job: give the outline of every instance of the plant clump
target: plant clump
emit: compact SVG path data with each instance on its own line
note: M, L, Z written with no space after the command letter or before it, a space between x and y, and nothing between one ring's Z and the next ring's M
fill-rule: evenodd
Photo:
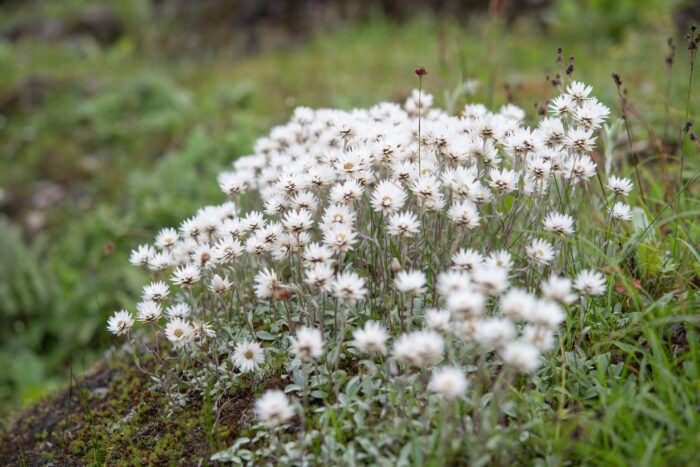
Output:
M132 348L137 366L143 352L151 353L159 364L149 375L168 397L172 411L194 399L210 401L216 415L243 376L260 380L272 372L280 372L289 384L261 395L255 405L260 431L273 430L262 446L244 438L212 458L233 461L319 462L349 458L363 462L391 461L408 455L405 446L419 446L427 455L448 462L459 455L475 461L489 455L506 462L507 454L497 453L503 430L517 430L519 439L525 439L527 420L519 418L509 398L512 392L552 376L547 364L553 352L576 351L597 319L591 308L613 286L602 270L606 256L590 253L621 248L617 238L632 214L626 199L633 188L632 181L612 175L603 180L591 155L609 109L592 96L592 87L573 80L549 105L549 113L527 127L525 111L509 103L494 113L481 104L469 104L456 116L433 107L433 96L415 89L403 106L385 102L368 109L342 110L297 108L288 124L276 127L255 144L255 154L239 158L217 180L228 201L201 209L193 216L156 234L154 245L139 245L131 255L132 264L149 270L154 281L144 287L143 301L137 306L136 326L130 312L119 311L109 320L109 330L132 342L137 328L153 334L152 344Z

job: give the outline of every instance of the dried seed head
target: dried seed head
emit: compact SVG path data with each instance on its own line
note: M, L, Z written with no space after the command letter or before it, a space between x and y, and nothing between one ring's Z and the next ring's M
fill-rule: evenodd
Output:
M429 73L428 72L424 67L419 67L414 70L414 73L420 78L421 78Z

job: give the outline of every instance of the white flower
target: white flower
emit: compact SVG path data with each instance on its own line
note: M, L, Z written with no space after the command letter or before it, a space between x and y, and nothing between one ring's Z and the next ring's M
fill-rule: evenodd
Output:
M143 287L143 291L142 300L147 301L159 302L167 299L170 291L168 285L163 282L154 282Z
M537 347L536 347L530 343L522 341L515 341L505 345L505 346L501 352L501 357L506 364L511 366L520 372L527 373L532 373L540 366L540 352Z
M489 318L485 320L477 322L476 331L473 338L479 343L486 346L501 347L505 345L515 337L515 329L512 323L509 319L501 318Z
M172 228L165 228L160 231L156 237L155 243L158 248L162 250L171 250L175 246L178 241L179 237L177 231Z
M454 253L451 259L453 264L453 267L462 271L471 272L475 270L478 266L482 264L484 260L482 255L475 250L471 249L463 250L461 249Z
M484 263L492 266L496 266L506 270L506 271L510 272L513 267L513 262L512 258L510 254L507 250L498 250L492 252L484 261Z
M227 276L222 277L217 274L215 274L212 279L209 288L211 292L217 294L221 294L227 291L231 288L232 284L229 280Z
M121 335L128 334L134 323L134 320L132 316L128 311L124 310L114 312L116 313L108 319L108 324L107 329L111 332L117 335Z
M582 156L576 156L568 159L561 171L562 176L571 179L572 183L585 182L596 174L596 164L587 154Z
M615 202L612 208L610 209L611 215L614 219L620 220L624 220L626 221L631 219L631 211L630 206L622 202Z
M402 208L406 200L406 194L402 188L394 182L390 180L384 180L377 185L372 195L371 204L375 211L381 212L383 214L391 214L396 212Z
M207 338L212 338L216 336L216 334L209 323L200 321L196 321L192 324L193 330L192 339L196 344L200 344L204 342Z
M156 250L152 246L145 244L141 244L136 249L131 251L129 262L133 265L143 267L147 267L156 253Z
M537 303L535 297L523 289L517 288L511 288L505 295L500 298L500 306L501 310L507 317L516 322L528 319L533 311Z
M331 266L333 263L333 250L326 246L314 242L307 245L307 246L304 250L303 257L305 266L310 267L320 264Z
M522 337L523 341L534 346L539 350L543 352L551 350L554 345L554 334L552 330L536 326L525 326Z
M350 206L339 204L333 204L325 209L322 219L323 226L329 226L332 224L340 224L350 226L354 223L355 217L355 213Z
M468 289L464 289L453 293L447 297L447 308L453 315L468 319L469 319L479 316L483 313L486 299L480 292Z
M526 253L529 259L531 259L535 264L542 265L547 265L554 259L555 255L552 244L545 240L541 239L535 239L526 249Z
M264 353L262 348L258 342L244 340L236 345L232 358L235 366L243 372L257 371L264 360Z
M566 88L567 93L573 98L575 102L579 105L583 104L588 97L592 90L591 86L581 82L576 81L572 81Z
M321 263L317 263L312 268L305 271L305 277L304 282L317 289L326 292L331 290L331 280L333 276L333 270L329 265Z
M420 366L424 366L433 365L439 362L442 358L444 346L444 341L440 334L433 331L423 330L401 335L394 344L394 354L399 361L409 365Z
M141 302L137 304L137 310L138 312L137 317L139 321L147 323L155 323L161 318L162 314L162 309L160 304L156 302L149 302Z
M190 323L180 318L174 318L166 324L165 333L167 338L173 345L177 349L187 344L192 338L194 331Z
M410 212L404 212L402 213L396 213L390 216L386 226L386 230L389 235L403 237L411 237L419 232L420 228L420 224L414 214Z
M464 372L460 369L455 367L443 367L433 372L432 376L429 383L428 388L448 400L454 400L458 398L463 397L468 385Z
M321 356L323 349L323 338L321 333L318 329L305 327L301 327L297 331L296 337L290 337L293 352L295 356L304 361L307 361Z
M214 257L217 264L229 264L235 262L243 254L244 250L240 241L229 235L222 238L214 248Z
M345 253L353 248L353 246L357 241L357 234L353 231L351 227L343 224L335 224L329 227L323 229L323 243L339 254Z
M627 197L630 193L634 186L631 180L627 178L619 178L613 175L608 180L606 186L609 189L614 193L618 195Z
M251 211L241 220L244 230L250 232L254 232L261 229L265 226L265 221L262 213L258 211Z
M277 278L277 275L275 271L266 268L255 275L255 295L260 299L266 299L272 297L275 290L280 284Z
M351 204L361 198L363 190L361 186L353 179L349 179L342 183L338 183L331 188L330 198L333 203L342 204Z
M450 311L446 310L432 309L427 309L425 316L425 324L428 329L439 332L443 333L447 333L450 329Z
M471 288L471 280L468 273L460 270L451 269L441 273L438 277L438 290L443 296L447 296L452 293Z
M332 283L333 293L335 297L353 305L358 300L363 299L367 294L367 290L364 279L354 272L345 272L337 275L335 279Z
M574 121L586 129L596 129L600 127L610 113L610 109L593 98L590 98L581 104L574 112Z
M508 276L508 271L501 267L485 264L481 264L472 275L473 281L483 293L490 295L497 295L506 289L509 283Z
M191 310L189 305L181 302L182 303L176 303L168 307L165 311L166 315L170 318L186 318L191 314Z
M505 168L500 171L492 168L489 173L491 179L488 185L503 194L509 193L517 189L519 177L518 173L513 170L505 169Z
M294 412L285 394L279 390L268 390L256 401L255 406L256 413L258 417L266 426L271 428L280 425L292 417Z
M480 216L476 207L471 201L464 200L466 201L456 201L450 208L447 213L449 219L460 226L469 229L473 229L479 226Z
M422 271L416 270L411 271L401 271L397 273L394 283L398 291L406 294L410 296L415 296L423 294L425 291L426 277Z
M297 235L302 232L308 231L313 225L313 220L311 212L305 209L301 209L297 211L289 212L283 219L283 224L289 233Z
M572 283L570 279L563 277L559 277L555 275L551 275L546 282L541 282L541 290L544 297L557 302L563 305L567 305L571 303L576 299L576 295L571 293Z
M560 304L547 300L539 300L528 317L528 320L539 327L553 330L557 328L565 318L566 316Z
M604 276L600 272L589 270L582 270L577 276L574 281L574 288L579 291L584 295L602 295L606 289L606 281Z
M201 272L200 267L193 263L190 263L177 268L173 271L173 276L171 279L173 283L182 287L190 288L194 287L201 278Z
M386 330L380 325L372 321L365 322L364 328L354 330L352 345L362 352L366 352L371 354L376 353L383 353L386 349L385 342L388 336Z
M570 215L557 213L550 213L545 218L543 222L544 231L560 235L568 235L574 233L573 220Z

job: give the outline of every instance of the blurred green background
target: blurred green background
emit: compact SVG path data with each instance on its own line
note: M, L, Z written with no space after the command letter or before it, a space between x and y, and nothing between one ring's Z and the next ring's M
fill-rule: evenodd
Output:
M402 101L417 84L412 69L419 64L431 71L424 84L440 103L455 111L469 99L496 106L510 100L534 115L536 101L541 104L555 93L545 76L559 73L556 48L563 45L564 60L575 55L574 78L594 84L598 97L620 115L612 72L620 73L639 117L633 129L640 154L651 154L648 128L669 148L676 144L685 113L690 57L683 36L700 10L695 2L679 0L515 0L446 2L428 1L326 1L120 0L0 1L0 414L6 415L68 381L71 364L76 374L95 362L114 341L105 330L105 317L117 308L133 308L146 277L127 263L130 249L151 239L160 227L177 224L203 204L222 201L215 175L239 156L251 152L253 142L272 126L286 121L295 105L347 108L369 106L381 100ZM690 97L690 115L698 116L700 98ZM667 65L670 37L676 48L672 69ZM462 84L466 79L479 81L470 97Z

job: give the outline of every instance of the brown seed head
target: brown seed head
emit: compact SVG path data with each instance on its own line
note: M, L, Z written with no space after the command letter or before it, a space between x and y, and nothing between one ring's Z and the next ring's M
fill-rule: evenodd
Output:
M419 67L414 70L414 73L420 78L428 74L428 71L423 67Z

